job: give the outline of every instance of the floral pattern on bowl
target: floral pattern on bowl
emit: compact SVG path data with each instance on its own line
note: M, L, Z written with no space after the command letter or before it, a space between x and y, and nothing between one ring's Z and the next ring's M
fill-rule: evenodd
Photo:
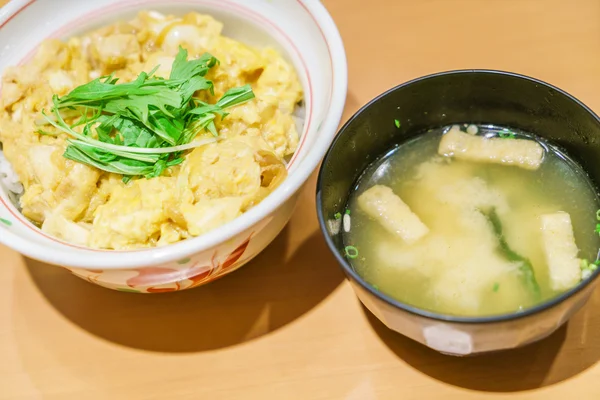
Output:
M250 257L244 257L252 239L254 231L244 241L224 256L219 256L219 250L204 252L182 260L162 266L148 267L126 270L115 270L64 268L75 275L92 283L108 288L126 292L145 293L157 293L177 291L196 287L215 280L241 267Z

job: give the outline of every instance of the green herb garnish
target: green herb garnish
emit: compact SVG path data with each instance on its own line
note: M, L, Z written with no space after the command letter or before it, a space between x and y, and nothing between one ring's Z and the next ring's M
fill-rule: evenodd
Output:
M334 218L337 220L339 220L342 216L342 214L338 212L334 214Z
M105 171L124 175L124 182L135 176L153 177L160 176L165 169L179 164L184 161L182 152L215 141L218 133L214 122L217 116L224 118L228 114L225 110L253 99L255 95L249 85L228 90L214 105L206 103L193 96L199 91L207 90L213 95L213 83L204 77L211 68L218 64L218 60L207 53L197 59L187 60L188 52L180 47L168 79L153 76L158 66L149 73L142 72L133 82L119 84L112 75L96 79L74 89L63 97L53 96L52 115L41 112L48 123L70 136L64 157ZM72 125L65 122L64 117L72 117L74 113L78 118ZM207 136L194 141L203 132L208 132Z
M395 119L395 124L396 128L400 128L401 124L399 120L397 119Z
M500 138L507 139L513 139L516 137L515 133L514 133L506 129L498 133L498 135Z
M538 283L536 279L533 267L530 261L526 258L513 251L508 244L504 236L501 222L494 208L489 211L483 213L490 222L499 241L499 248L502 253L509 261L518 263L523 283L530 291L534 298L539 299L541 296L541 291Z
M493 286L493 291L496 292L498 291L500 286L499 283L496 282Z
M596 218L598 222L597 223L594 232L600 234L600 210L597 210L596 214Z
M595 262L591 262L586 259L581 259L580 266L582 273L582 279L585 279L590 276L593 272L597 270L600 265L600 260L597 255ZM596 215L597 223L594 232L600 234L600 210L597 210Z
M587 260L586 259L582 259L580 263L580 267L582 271L585 270L589 270L593 272L593 271L597 270L600 263L600 260L594 261L596 262L591 263Z
M353 259L357 258L359 253L357 248L353 246L346 246L345 249L345 254L348 258Z
M600 263L599 259L598 261L597 259L594 263L590 263L588 260L584 259L583 258L580 262L581 275L581 279L584 280L591 276L598 268Z

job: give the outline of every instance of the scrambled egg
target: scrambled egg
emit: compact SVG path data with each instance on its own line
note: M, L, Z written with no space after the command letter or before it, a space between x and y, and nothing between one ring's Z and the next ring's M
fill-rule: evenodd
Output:
M296 151L298 138L293 112L302 98L302 90L294 69L273 49L258 50L221 35L223 25L210 16L192 13L180 18L144 11L130 22L120 22L67 41L50 40L43 42L34 58L26 65L6 69L3 74L0 104L0 138L5 156L12 165L25 189L20 201L23 214L49 234L69 242L101 249L129 249L165 245L204 233L234 219L266 197L286 176L284 159ZM65 95L76 87L111 72L122 81L129 81L159 65L156 75L167 77L179 46L185 47L193 59L208 51L221 62L206 75L214 82L214 96L204 92L207 101L214 102L229 88L250 84L256 96L254 100L229 110L231 114L216 124L222 140L197 148L187 154L183 164L169 169L160 178L134 179L125 185L120 177L62 157L66 145L66 135L50 136L39 133L40 128L55 131L51 125L40 126L42 109L50 110L52 94Z

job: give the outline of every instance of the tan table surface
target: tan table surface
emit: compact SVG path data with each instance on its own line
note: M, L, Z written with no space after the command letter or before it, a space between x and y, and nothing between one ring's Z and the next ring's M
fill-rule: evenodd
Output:
M354 399L474 399L497 398L526 399L600 398L600 293L565 327L544 341L516 351L470 359L449 358L438 354L387 330L361 307L321 238L315 217L313 176L306 188L296 212L288 227L266 251L242 270L210 285L182 293L155 295L135 295L98 288L61 270L25 258L0 246L0 398L5 399ZM396 84L418 76L442 70L479 67L509 70L531 75L564 88L600 112L600 2L596 0L324 0L341 31L347 49L350 81L344 120L375 95Z

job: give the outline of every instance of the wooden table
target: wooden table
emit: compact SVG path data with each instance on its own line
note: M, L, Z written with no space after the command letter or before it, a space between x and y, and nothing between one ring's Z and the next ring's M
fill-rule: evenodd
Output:
M388 399L477 399L496 398L529 399L600 399L600 291L566 327L542 342L519 350L477 358L461 359L442 356L387 330L361 307L329 252L319 232L315 215L313 176L304 192L299 206L287 229L261 256L240 271L210 285L182 293L159 295L136 295L114 292L91 285L60 269L29 260L0 246L0 398L5 399L334 399L355 400ZM473 67L509 70L530 75L560 86L600 112L600 3L596 0L325 0L344 37L348 57L350 82L345 119L375 95L403 81L436 71Z

